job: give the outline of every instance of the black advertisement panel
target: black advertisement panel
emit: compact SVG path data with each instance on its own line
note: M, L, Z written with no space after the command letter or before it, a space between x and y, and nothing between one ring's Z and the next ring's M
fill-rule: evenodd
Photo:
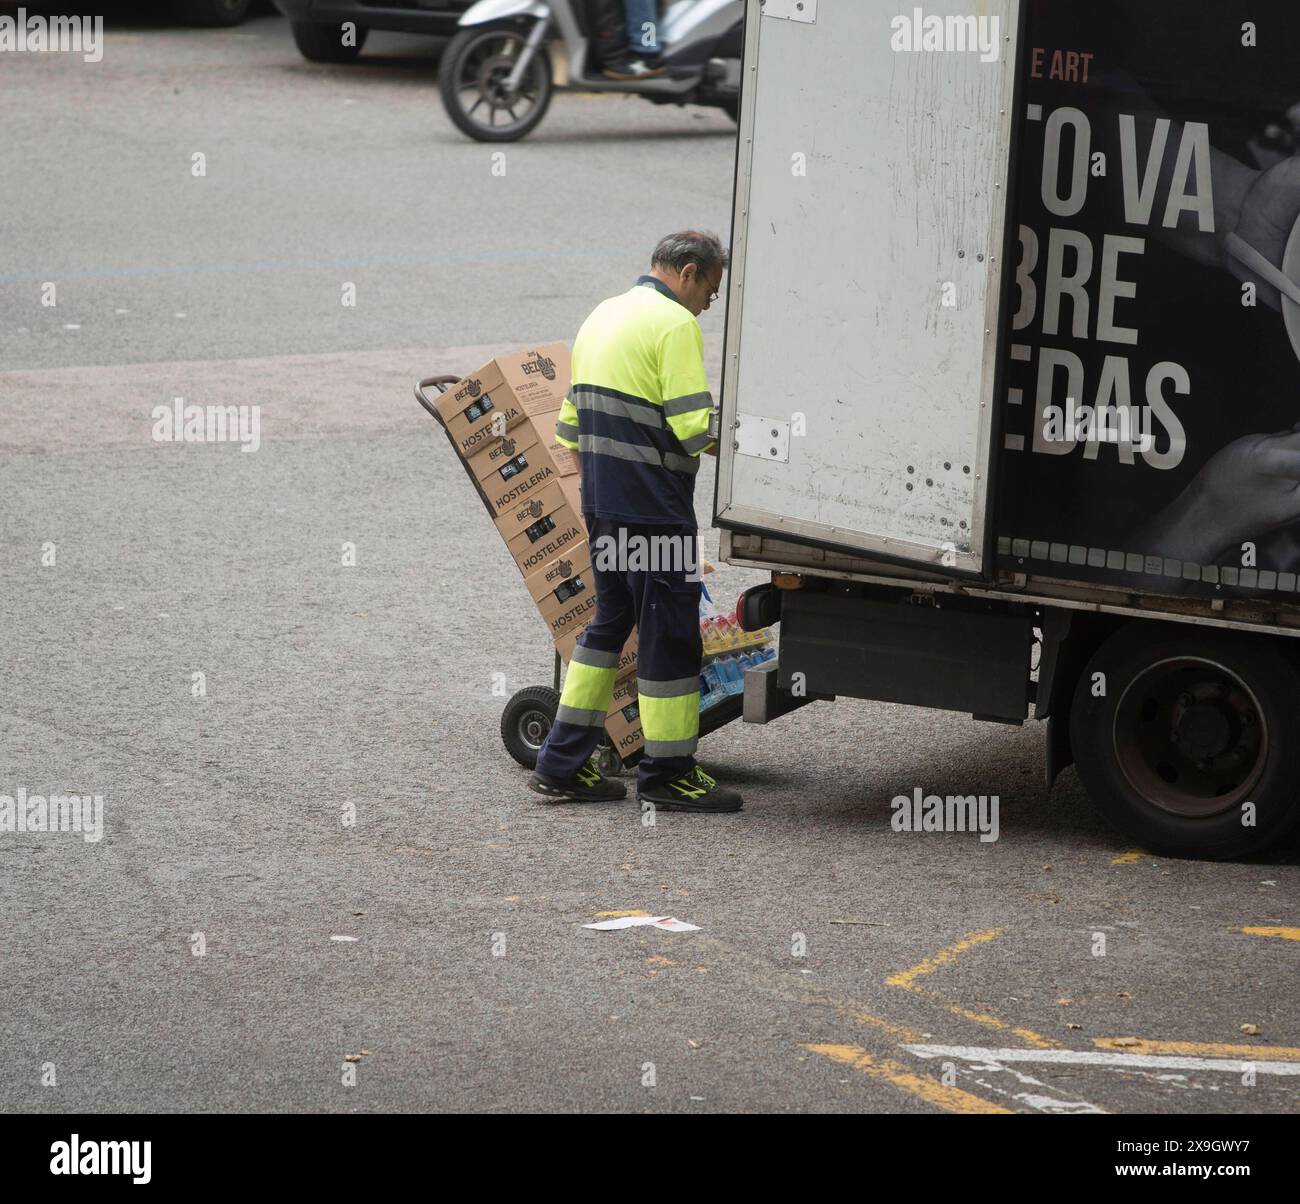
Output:
M1244 595L1300 603L1300 50L1300 4L1293 0L1029 0L1012 239L1007 267L1015 270L1005 380L996 527L998 568L1175 595Z

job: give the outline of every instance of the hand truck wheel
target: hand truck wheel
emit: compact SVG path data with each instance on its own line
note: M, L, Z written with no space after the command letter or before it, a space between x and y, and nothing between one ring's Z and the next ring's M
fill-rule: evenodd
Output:
M503 711L501 721L501 735L507 751L519 764L529 769L535 768L539 750L553 724L559 703L559 693L550 687L530 686L517 691L508 701Z

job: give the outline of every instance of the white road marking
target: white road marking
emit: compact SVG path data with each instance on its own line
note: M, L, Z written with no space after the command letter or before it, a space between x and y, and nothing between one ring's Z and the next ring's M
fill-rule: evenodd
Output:
M923 1058L952 1058L1000 1069L1006 1063L1027 1063L1099 1066L1109 1068L1180 1070L1207 1070L1241 1074L1250 1069L1259 1074L1272 1074L1286 1076L1300 1076L1300 1063L1290 1062L1253 1061L1238 1059L1132 1054L1107 1051L1045 1050L1037 1049L1001 1049L971 1046L905 1045L907 1051Z

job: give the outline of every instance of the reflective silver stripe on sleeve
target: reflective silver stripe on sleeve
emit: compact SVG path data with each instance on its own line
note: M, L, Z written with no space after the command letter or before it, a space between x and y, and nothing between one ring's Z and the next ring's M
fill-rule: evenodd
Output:
M700 688L700 679L698 674L687 678L665 681L645 680L638 677L637 686L639 695L656 698L672 698L697 693Z
M576 425L564 422L557 422L556 429L557 437L568 439L574 442L578 441L579 431Z
M601 711L576 708L560 704L556 714L556 722L581 727L603 727L607 716Z
M697 455L715 441L713 437L707 431L680 441L683 448L688 454Z
M713 409L713 400L709 391L705 391L665 400L662 405L666 416L671 417L703 409Z

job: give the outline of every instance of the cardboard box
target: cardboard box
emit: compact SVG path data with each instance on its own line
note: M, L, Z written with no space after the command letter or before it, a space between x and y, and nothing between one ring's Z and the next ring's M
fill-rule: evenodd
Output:
M525 583L550 631L552 641L558 644L565 640L571 643L595 614L596 598L590 565L586 558L586 543L583 543L583 564L578 565L573 558L565 558L525 578ZM567 567L571 571L566 575L562 570Z
M635 671L637 660L637 633L634 629L621 651L616 667L616 678ZM556 641L557 650L566 664L570 661L579 636L594 613L594 608L592 613L583 623L581 627L565 634L562 639Z
M546 450L541 431L530 421L517 426L501 437L494 436L484 443L467 462L471 475L480 483L493 482L488 488L498 485L521 473L526 468L544 462L553 468L553 462Z
M624 758L644 747L644 739L639 712L639 706L635 673L634 672L616 680L611 706L607 716L605 729L611 743L620 756Z
M539 492L531 490L522 501L514 505L495 521L515 564L526 577L561 556L572 556L579 545L586 546L587 530L584 522L575 512L562 488L562 478L546 486Z
M560 342L496 358L445 391L435 404L460 455L467 460L492 439L501 437L503 420L507 432L527 418L558 410L567 393L570 381L570 361L568 347Z
M550 598L562 602L585 592L595 596L594 580L591 570L590 550L588 543L584 540L574 546L567 555L555 558L536 571L525 576L525 586L540 610Z
M564 478L573 480L575 491L577 487L579 467L578 453L553 442L553 428L550 433L552 439L547 445L558 472Z
M581 518L582 514L580 491L580 478L576 473L572 475L561 475L559 485L574 512ZM561 448L560 451L567 450Z
M515 509L525 500L539 493L548 485L559 480L560 476L536 429L528 423L477 454L469 463L470 471L493 513L499 517Z

